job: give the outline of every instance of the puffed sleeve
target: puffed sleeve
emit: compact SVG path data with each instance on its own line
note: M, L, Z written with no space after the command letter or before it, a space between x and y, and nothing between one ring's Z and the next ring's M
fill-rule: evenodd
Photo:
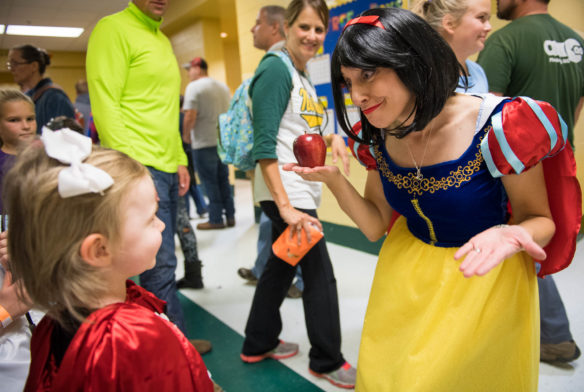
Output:
M518 174L542 162L549 205L556 228L554 236L548 245L544 248L547 254L546 260L538 261L541 265L539 276L543 276L560 271L569 265L575 252L577 235L580 228L582 213L581 191L576 175L576 164L572 149L567 139L568 129L562 118L550 104L525 97L518 97L508 102L491 117L492 128L481 143L481 150L487 166L494 178L509 174Z
M367 170L377 170L377 165L375 157L372 146L359 143L359 142L351 138L348 138L348 144L349 148L353 155L358 161L361 165L365 166ZM353 132L360 137L362 137L361 124L359 120L353 127Z

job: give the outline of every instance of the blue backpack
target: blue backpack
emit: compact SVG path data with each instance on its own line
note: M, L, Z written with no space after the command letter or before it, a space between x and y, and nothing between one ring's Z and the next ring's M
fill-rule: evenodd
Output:
M217 146L218 154L222 162L226 164L232 164L238 169L243 171L252 170L255 166L255 162L252 157L253 139L253 133L251 111L251 100L248 93L249 87L253 78L249 78L240 85L235 92L230 102L229 108L227 112L219 115L218 124L218 141ZM291 76L293 76L294 68L289 57L281 51L269 51L262 59L272 55L278 56L286 64Z

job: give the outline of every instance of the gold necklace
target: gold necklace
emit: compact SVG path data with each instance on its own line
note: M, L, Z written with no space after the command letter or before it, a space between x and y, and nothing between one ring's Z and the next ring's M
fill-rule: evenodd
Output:
M405 143L411 158L414 164L416 169L416 173L415 178L420 181L423 177L423 176L421 172L421 168L423 165L427 149L433 128L433 126L430 128L426 137L426 141L425 146L420 164L419 167L413 155L409 146L408 142L404 140Z

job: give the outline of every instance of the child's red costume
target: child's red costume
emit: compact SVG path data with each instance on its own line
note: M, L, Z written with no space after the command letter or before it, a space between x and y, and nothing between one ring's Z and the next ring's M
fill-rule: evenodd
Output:
M213 386L203 361L192 345L176 326L159 315L164 312L165 302L128 280L126 301L107 306L92 313L76 332L58 368L56 367L51 345L51 336L56 322L47 316L35 328L31 344L31 365L25 391L182 391L213 392Z

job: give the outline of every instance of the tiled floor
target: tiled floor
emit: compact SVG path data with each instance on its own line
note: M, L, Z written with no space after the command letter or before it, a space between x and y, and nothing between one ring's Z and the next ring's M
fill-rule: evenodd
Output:
M205 309L242 336L255 287L247 284L235 272L240 267L250 267L256 257L257 226L254 222L250 182L245 180L236 180L236 227L213 231L197 231L199 253L204 265L203 273L206 288L202 290L182 290L183 294ZM344 357L352 364L356 366L362 324L377 257L359 251L329 243L328 248L332 258L338 285ZM568 269L556 275L556 282L560 290L570 318L572 332L580 347L584 347L584 240L579 246L574 262ZM309 345L305 330L302 303L300 299L286 299L281 309L284 328L280 338L300 343L300 355L281 362L325 391L340 391L327 382L311 376L307 369ZM562 368L541 364L539 390L543 392L584 392L584 358ZM182 266L178 267L177 276L182 276ZM176 247L180 259L180 247ZM194 219L193 224L202 221Z

